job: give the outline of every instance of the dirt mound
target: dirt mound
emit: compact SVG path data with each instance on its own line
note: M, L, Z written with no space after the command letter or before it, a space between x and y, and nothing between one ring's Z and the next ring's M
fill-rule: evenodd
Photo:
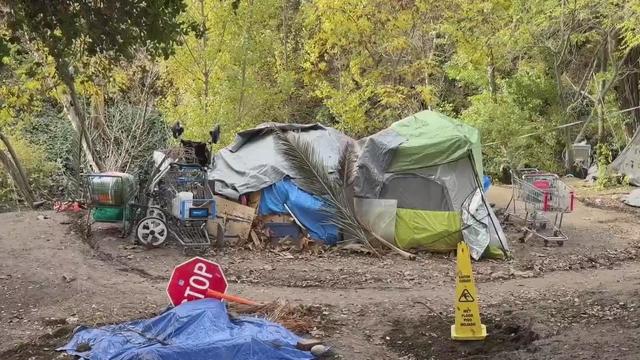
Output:
M450 340L450 328L452 324L435 315L430 315L417 318L409 318L397 319L393 321L393 327L385 336L387 346L399 354L419 360L436 359L463 359L486 358L501 358L500 354L518 350L533 352L537 351L532 344L540 336L532 330L531 325L525 321L517 319L500 319L495 322L492 318L482 319L490 330L489 336L483 341L470 341L466 342Z
M47 360L55 358L59 354L54 350L58 347L62 346L69 338L72 333L75 326L73 325L64 325L59 327L58 327L50 333L42 336L31 342L22 343L9 350L0 353L0 359L7 360L22 360L26 359L33 360Z

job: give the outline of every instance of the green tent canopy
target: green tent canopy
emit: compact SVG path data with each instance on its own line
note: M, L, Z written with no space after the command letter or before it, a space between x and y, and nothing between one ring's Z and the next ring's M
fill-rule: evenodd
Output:
M473 154L473 159L480 178L483 174L480 136L479 131L475 128L460 122L443 114L432 111L422 111L394 123L389 127L407 140L396 148L391 162L387 170L389 172L400 172L449 163L467 157L470 150Z
M356 184L356 196L397 201L395 223L395 243L402 248L420 248L436 252L455 250L458 242L464 238L472 248L474 257L478 258L481 252L493 257L508 252L506 238L493 213L484 200L480 186L483 173L480 135L477 129L445 115L431 111L422 111L393 123L390 127L360 141L361 152L358 165L360 182ZM468 218L477 219L472 223L466 224L462 215L473 212Z

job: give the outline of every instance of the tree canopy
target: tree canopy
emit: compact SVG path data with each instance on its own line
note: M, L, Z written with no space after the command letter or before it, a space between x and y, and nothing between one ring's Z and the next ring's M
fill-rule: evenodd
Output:
M528 165L559 171L571 165L570 143L583 140L608 146L614 153L628 142L640 124L640 1L598 0L589 1L517 0L440 1L430 0L389 1L377 0L130 0L96 1L91 0L33 1L1 0L1 12L0 127L20 148L34 142L47 149L64 149L39 140L37 128L71 129L80 136L87 164L95 169L123 166L129 160L113 156L113 140L143 123L153 124L158 142L166 141L158 124L180 121L186 128L186 137L204 141L214 123L222 124L224 145L232 139L235 132L265 121L325 123L356 137L369 135L408 115L424 109L440 111L480 128L488 170L496 171L503 165L517 166ZM45 125L42 119L56 119L55 124L66 118L66 125ZM129 149L148 150L147 145L128 143ZM51 162L59 161L59 155L48 157Z

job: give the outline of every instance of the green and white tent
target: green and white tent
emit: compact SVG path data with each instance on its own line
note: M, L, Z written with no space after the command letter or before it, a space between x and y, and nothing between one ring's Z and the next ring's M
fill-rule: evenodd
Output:
M469 244L476 259L483 254L493 257L499 257L508 252L506 238L495 215L484 199L480 186L483 172L480 136L478 130L440 113L429 111L422 111L394 123L390 127L359 142L358 175L355 186L355 194L360 198L386 200L384 205L388 211L388 200L396 200L394 241L401 248L420 248L437 252L446 252L456 249L457 243L463 239ZM373 203L367 202L369 208Z

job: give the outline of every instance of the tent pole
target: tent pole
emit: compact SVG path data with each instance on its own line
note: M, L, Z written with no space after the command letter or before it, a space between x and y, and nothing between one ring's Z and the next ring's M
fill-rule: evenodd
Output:
M495 224L491 215L491 211L486 201L483 191L483 187L479 177L476 166L474 158L471 150L467 150L468 156L471 163L474 174L476 184L481 193L481 199L483 204L489 215L489 219L499 241L502 246L502 251L508 259L509 255L506 251L506 247L502 240Z

